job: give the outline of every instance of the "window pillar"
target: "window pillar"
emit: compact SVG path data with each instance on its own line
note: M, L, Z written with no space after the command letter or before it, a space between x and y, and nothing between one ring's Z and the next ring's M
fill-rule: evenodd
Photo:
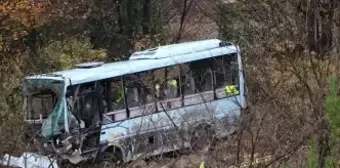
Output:
M126 118L129 118L130 117L130 113L127 103L126 91L125 86L125 81L123 75L121 78L121 82L123 91L123 95L124 103L126 111Z

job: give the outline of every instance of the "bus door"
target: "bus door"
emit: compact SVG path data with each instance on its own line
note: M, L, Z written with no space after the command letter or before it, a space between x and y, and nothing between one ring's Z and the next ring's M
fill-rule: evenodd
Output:
M100 132L102 118L102 114L104 109L103 104L103 96L101 96L101 88L98 82L95 83L80 85L78 94L76 96L76 100L74 105L74 109L76 117L80 122L84 124L84 128L81 129L81 135L86 137L82 143L81 146L83 152L90 149L97 148L99 144Z

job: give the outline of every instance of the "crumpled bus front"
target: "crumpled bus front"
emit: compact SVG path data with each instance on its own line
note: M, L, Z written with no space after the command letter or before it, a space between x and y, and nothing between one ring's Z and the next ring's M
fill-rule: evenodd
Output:
M41 130L36 132L42 134L40 135L46 139L50 139L54 137L59 134L61 130L63 130L65 125L64 118L66 110L65 105L65 99L63 95L65 94L64 87L65 86L63 81L61 81L50 79L26 79L24 83L24 97L25 105L24 109L25 113L25 120L31 123L41 125Z

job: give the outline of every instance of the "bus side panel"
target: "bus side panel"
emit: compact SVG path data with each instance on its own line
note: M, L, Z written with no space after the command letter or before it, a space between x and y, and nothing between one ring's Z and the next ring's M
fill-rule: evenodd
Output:
M226 131L226 122L230 121L231 118L237 118L240 114L240 108L239 104L242 98L239 94L239 96L225 98L217 100L167 111L136 118L119 122L103 125L100 139L102 143L116 144L122 147L127 156L127 160L133 159L134 157L143 153L151 153L156 154L173 150L184 144L180 139L184 139L189 140L188 132L203 122L213 125L216 129L216 133L221 134L229 134ZM166 142L172 142L176 144L166 144Z

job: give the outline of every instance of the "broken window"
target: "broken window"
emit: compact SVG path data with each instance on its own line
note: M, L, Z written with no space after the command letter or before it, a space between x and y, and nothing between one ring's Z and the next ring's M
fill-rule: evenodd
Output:
M154 71L154 72L155 94L158 100L164 100L165 98L166 79L166 69L164 68L160 69L158 69Z
M191 64L182 64L180 65L181 71L181 81L182 86L181 86L183 91L182 94L187 95L194 94L195 92L195 84L192 76L192 72L189 65Z
M129 75L125 77L124 76L125 86L125 91L127 102L126 101L128 109L129 108L134 107L139 105L139 96L138 91L139 93L140 87L138 81L138 77L134 74L130 75Z
M108 107L109 110L107 111L112 111L121 110L125 108L124 97L124 92L123 94L124 88L123 90L122 82L119 80L112 80L107 83L108 85L107 101Z
M31 102L31 116L27 119L34 120L39 120L40 118L43 119L47 118L50 113L51 113L53 108L55 105L57 100L56 97L55 93L51 91L46 91L44 92L43 92L35 94L32 95L30 100Z
M170 99L179 97L180 95L180 89L179 85L180 81L179 82L180 71L179 66L174 66L166 68L167 74L167 78L166 76L167 81L166 86L167 84L165 92L166 98Z
M64 85L63 81L48 79L28 79L24 81L24 92L25 100L24 104L27 108L25 114L25 118L29 120L38 120L43 119L42 127L41 128L41 132L42 136L48 139L52 138L61 133L65 126L64 118L66 110L65 106L64 89Z
M64 117L66 110L64 103L65 99L64 98L60 100L56 103L56 105L48 117L44 122L42 125L42 134L44 137L49 139L61 133L64 128Z
M99 94L100 92L101 91L96 89L101 89L98 84L97 87L94 82L90 82L92 83L81 84L79 90L79 92L76 98L74 106L74 112L76 117L85 123L85 127L87 128L92 125L95 124L99 124L99 118L100 110L103 110L103 104L99 104L103 101L103 97Z
M45 79L30 79L24 81L24 95L26 98L24 104L26 105L25 118L29 120L35 120L46 119L48 116L52 111L61 95L62 95L64 85L62 81L51 80Z
M147 72L143 72L138 75L139 76L139 80L138 80L140 87L140 92L139 96L140 104L142 104L142 105L151 103L155 101L154 92L155 89L154 88L153 75L151 71Z
M195 83L195 91L196 93L213 90L212 79L211 64L211 60L200 60L198 61L197 61L190 63L190 68L192 71L192 76Z

